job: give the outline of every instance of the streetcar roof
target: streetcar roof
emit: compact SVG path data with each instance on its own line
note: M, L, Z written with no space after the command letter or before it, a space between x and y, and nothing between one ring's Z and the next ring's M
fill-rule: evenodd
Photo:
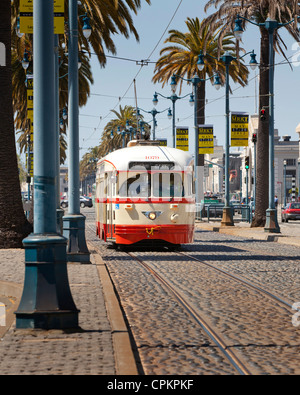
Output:
M104 162L110 163L116 169L120 171L127 171L129 167L129 163L134 162L147 163L160 162L164 163L169 162L175 164L175 168L179 168L183 170L186 167L191 166L193 159L190 154L181 150L176 149L168 147L154 146L135 146L117 150L109 154L105 157L99 160L98 165L102 164Z

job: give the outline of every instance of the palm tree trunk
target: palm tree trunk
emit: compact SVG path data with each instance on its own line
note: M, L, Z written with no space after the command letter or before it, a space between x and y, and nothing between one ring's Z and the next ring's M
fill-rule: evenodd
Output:
M197 92L197 98L194 98L197 100L198 104L197 119L198 125L204 125L205 123L205 110L206 90L206 83L205 81L201 81L198 87ZM198 161L199 166L204 166L204 156L202 153L199 157Z
M1 91L0 96L0 139L1 137L0 146L0 248L21 248L23 239L32 231L31 226L26 219L22 204L16 151L12 102L12 80L11 57L11 0L2 0L0 3L0 43L4 44L6 51L6 59L5 66L0 68L0 87Z
M260 120L259 124L257 146L257 174L256 197L255 217L252 223L252 227L264 227L266 219L266 211L268 207L268 194L269 172L268 164L269 152L269 117L267 116L265 121ZM267 30L261 27L261 55L260 78L260 82L259 91L260 97L259 101L261 110L264 106L268 115L269 113L269 40L269 36Z

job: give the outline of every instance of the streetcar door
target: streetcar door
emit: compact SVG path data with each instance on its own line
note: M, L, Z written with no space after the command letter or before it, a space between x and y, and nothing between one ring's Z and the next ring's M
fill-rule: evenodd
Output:
M112 239L114 238L115 214L114 210L115 208L114 200L115 196L116 185L114 181L114 178L112 174L108 174L108 184L107 205L107 217L106 215L107 221L107 237L108 239Z

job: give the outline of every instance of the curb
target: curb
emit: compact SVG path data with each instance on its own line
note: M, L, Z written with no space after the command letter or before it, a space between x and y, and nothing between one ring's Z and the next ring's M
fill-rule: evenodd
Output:
M0 281L0 295L3 296L9 300L8 304L9 306L6 311L6 327L0 327L0 339L3 338L15 322L15 316L14 312L17 310L17 306L19 305L23 290L23 285L15 283L10 282Z
M97 268L99 277L103 288L103 292L108 316L112 331L112 338L116 364L116 375L138 375L138 371L133 351L131 346L130 337L115 291L114 287L106 266L99 254L91 254ZM90 245L90 251L96 248L94 245Z
M287 236L280 234L270 234L264 233L263 228L261 232L255 229L246 228L242 227L225 227L212 225L203 223L204 224L198 223L196 225L196 229L203 230L220 233L221 234L227 234L229 235L254 239L288 245L292 245L300 248L300 237L296 237Z
M22 295L23 285L15 283L3 281L0 281L0 295L2 295L8 297L13 297L17 299L20 299Z

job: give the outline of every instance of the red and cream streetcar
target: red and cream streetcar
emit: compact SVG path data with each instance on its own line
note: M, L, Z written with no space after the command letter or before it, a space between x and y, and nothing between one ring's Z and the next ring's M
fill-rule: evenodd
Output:
M176 245L192 243L194 239L195 209L194 178L194 160L187 152L167 147L160 147L157 142L141 141L131 141L126 148L110 153L99 161L97 166L96 213L97 234L100 239L120 245L127 245L146 240L159 240Z

